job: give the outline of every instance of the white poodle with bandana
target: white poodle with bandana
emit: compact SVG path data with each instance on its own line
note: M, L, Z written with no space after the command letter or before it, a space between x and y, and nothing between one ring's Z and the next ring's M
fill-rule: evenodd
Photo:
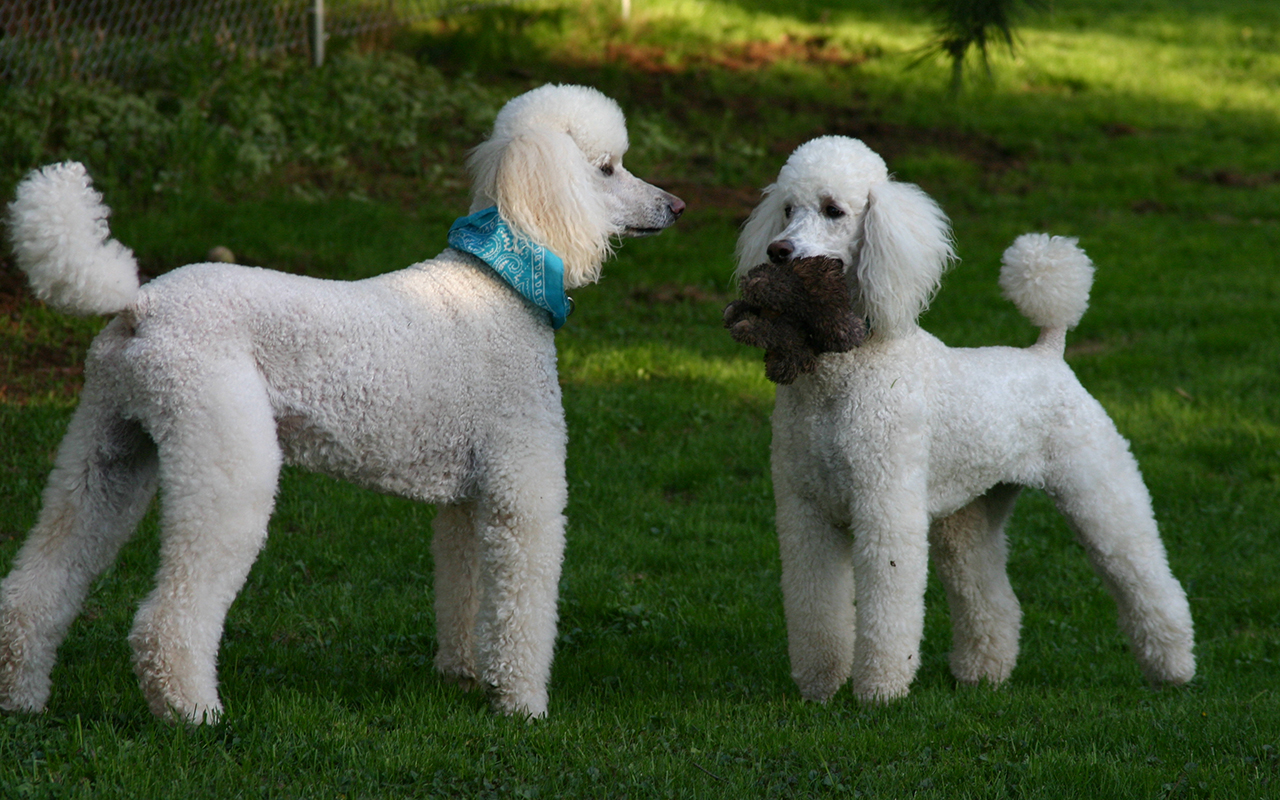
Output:
M59 164L34 173L20 186L9 217L16 255L40 297L70 312L116 315L91 346L81 401L59 450L38 521L0 588L0 708L36 712L46 706L56 651L97 575L110 564L159 489L163 538L156 586L137 614L130 639L141 687L153 712L199 723L220 716L215 663L225 615L265 540L282 463L295 464L439 506L433 542L438 669L453 680L486 688L499 712L544 716L557 620L557 587L564 545L566 435L553 334L571 308L564 291L596 281L614 237L655 233L677 221L684 202L630 175L621 164L629 139L618 105L592 88L548 85L510 100L497 117L492 135L469 158L474 180L472 214L455 224L443 254L400 271L357 282L334 282L233 265L201 264L181 268L140 287L133 253L107 236L107 212L81 164Z
M906 695L919 664L928 553L946 589L953 623L952 672L961 683L1003 682L1017 659L1021 613L1006 573L1005 525L1022 486L1042 487L1064 514L1118 607L1121 626L1144 673L1154 683L1182 684L1194 676L1193 626L1185 593L1169 569L1148 493L1128 446L1100 404L1086 392L1063 359L1065 336L1086 310L1094 266L1072 239L1036 234L1023 235L1006 251L1000 282L1007 297L1041 330L1032 347L949 348L916 324L953 255L949 225L940 208L916 186L890 181L884 161L859 140L823 136L796 149L745 225L738 244L738 277L765 261L780 264L817 257L841 262L855 313L866 319L870 333L860 347L821 355L812 371L777 389L773 425L772 466L792 675L805 699L827 701L848 679L860 699L882 701Z

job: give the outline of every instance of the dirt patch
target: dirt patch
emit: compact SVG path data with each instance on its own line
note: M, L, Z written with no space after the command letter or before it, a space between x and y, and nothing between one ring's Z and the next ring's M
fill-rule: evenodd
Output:
M1153 214L1163 214L1168 213L1171 209L1167 204L1157 200L1147 198L1135 201L1129 206L1134 213L1142 215Z
M1280 184L1280 171L1261 173L1246 174L1237 171L1224 169L1216 171L1202 179L1223 186L1237 188L1257 188L1271 185Z
M1137 128L1131 125L1123 123L1109 123L1101 126L1102 131L1109 137L1115 139L1139 135L1142 132Z
M1245 189L1261 188L1280 184L1280 170L1268 172L1250 173L1228 168L1224 168L1211 171L1187 170L1180 171L1180 176L1184 181L1200 184L1209 184L1223 187Z
M642 73L655 74L674 74L695 71L700 68L714 67L734 71L746 71L766 68L781 62L839 66L851 66L864 62L867 58L860 54L852 54L830 44L825 37L813 37L801 38L788 35L777 41L749 41L730 45L713 51L675 56L666 48L625 42L612 42L605 46L605 59L609 62L622 65Z

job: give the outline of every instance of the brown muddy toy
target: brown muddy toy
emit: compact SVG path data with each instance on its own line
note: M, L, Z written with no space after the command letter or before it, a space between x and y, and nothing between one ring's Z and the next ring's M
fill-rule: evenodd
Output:
M861 344L867 334L865 321L853 312L852 300L840 260L822 257L812 257L779 263L767 262L751 269L740 281L741 299L731 302L724 311L724 324L736 342L764 349L765 377L778 384L790 384L800 375L814 371L819 355L830 352L845 352Z

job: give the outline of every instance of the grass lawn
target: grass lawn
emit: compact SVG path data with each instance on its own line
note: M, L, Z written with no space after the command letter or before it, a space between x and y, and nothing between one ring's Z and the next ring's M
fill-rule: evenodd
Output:
M1280 12L1270 0L1057 0L1021 21L1017 56L994 51L990 77L973 62L962 94L948 94L949 65L929 57L912 69L931 32L907 5L855 0L635 0L629 22L618 19L618 4L569 1L476 12L377 42L346 43L321 74L290 62L173 69L131 86L0 87L0 191L34 165L70 156L87 161L114 208L113 230L152 275L227 245L246 263L329 277L362 278L434 255L467 202L462 160L509 96L547 81L592 83L621 102L631 123L630 169L687 199L686 218L658 238L627 242L557 337L570 436L568 538L549 719L532 723L493 716L480 696L461 694L434 674L429 508L286 469L268 543L228 618L219 667L226 721L197 731L153 720L136 686L125 637L156 563L155 511L95 588L62 649L47 714L0 717L0 795L7 797L621 797L1280 798L1280 270ZM1068 339L1068 361L1130 440L1151 491L1173 570L1188 591L1197 628L1198 677L1186 688L1147 687L1117 628L1113 604L1044 494L1026 491L1010 526L1010 575L1024 608L1021 661L1004 687L958 687L948 673L949 623L941 584L930 578L921 669L909 697L883 707L858 703L846 687L826 706L802 703L789 676L768 465L772 395L758 353L735 344L721 326L738 226L795 145L829 132L860 137L884 155L898 179L920 183L952 217L961 257L922 324L951 345L1030 344L1036 332L997 291L998 255L1019 232L1076 235L1099 267L1089 312ZM9 260L0 272L0 569L5 569L38 511L41 489L79 387L78 365L102 319L70 320L34 302Z

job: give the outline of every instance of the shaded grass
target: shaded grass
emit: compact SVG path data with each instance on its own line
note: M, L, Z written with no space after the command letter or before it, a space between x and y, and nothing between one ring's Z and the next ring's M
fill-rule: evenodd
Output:
M492 717L481 697L460 694L434 677L428 508L287 469L268 543L229 617L219 670L229 721L197 732L152 721L135 686L124 638L154 569L157 533L151 517L97 586L62 650L48 715L0 718L0 783L6 796L533 797L1253 797L1274 793L1280 776L1280 706L1274 686L1280 647L1276 496L1280 486L1279 302L1280 200L1275 12L1259 2L1114 3L1074 0L1026 20L1020 61L995 59L995 79L946 98L946 64L900 69L928 31L906 11L879 3L669 2L638 4L630 27L593 3L495 12L406 34L402 49L432 57L442 72L355 58L331 83L283 64L245 81L271 124L234 126L233 141L277 154L257 173L229 154L218 173L193 166L183 148L153 148L145 166L122 144L119 167L108 160L127 125L66 117L86 128L67 140L45 140L31 157L95 156L74 142L104 140L116 232L155 274L224 244L248 262L328 277L359 278L433 255L466 199L456 167L503 97L546 80L588 81L620 99L632 125L631 170L670 186L691 202L686 219L658 238L625 243L599 285L576 292L578 310L558 338L569 431L570 518L550 719L533 725ZM898 178L920 182L953 217L961 254L924 324L953 345L1029 344L1035 333L996 289L999 252L1028 228L1078 236L1099 267L1090 310L1070 339L1069 362L1131 440L1150 488L1174 571L1188 590L1197 624L1199 675L1189 688L1147 689L1116 627L1114 608L1046 496L1027 491L1010 526L1010 573L1025 610L1021 663L1000 691L955 687L946 664L950 628L940 586L930 581L921 670L910 697L887 707L862 706L846 690L824 707L800 703L788 674L767 461L772 393L758 358L719 329L737 227L791 148L817 133L856 134L885 154ZM0 404L0 549L9 558L35 517L46 471L70 410L75 376L37 368L78 363L97 320L67 322L17 293L8 314L6 386L21 385ZM416 141L387 150L385 130L366 136L274 98L276 92L335 93L342 114L377 105L339 99L390 76L407 81L388 118L415 130ZM130 173L184 175L174 187L135 192ZM438 93L449 114L437 139L430 113L412 111ZM225 107L242 108L239 78L227 73ZM171 85L146 102L165 109L186 90ZM342 162L315 156L340 141ZM208 112L215 126L243 118Z

